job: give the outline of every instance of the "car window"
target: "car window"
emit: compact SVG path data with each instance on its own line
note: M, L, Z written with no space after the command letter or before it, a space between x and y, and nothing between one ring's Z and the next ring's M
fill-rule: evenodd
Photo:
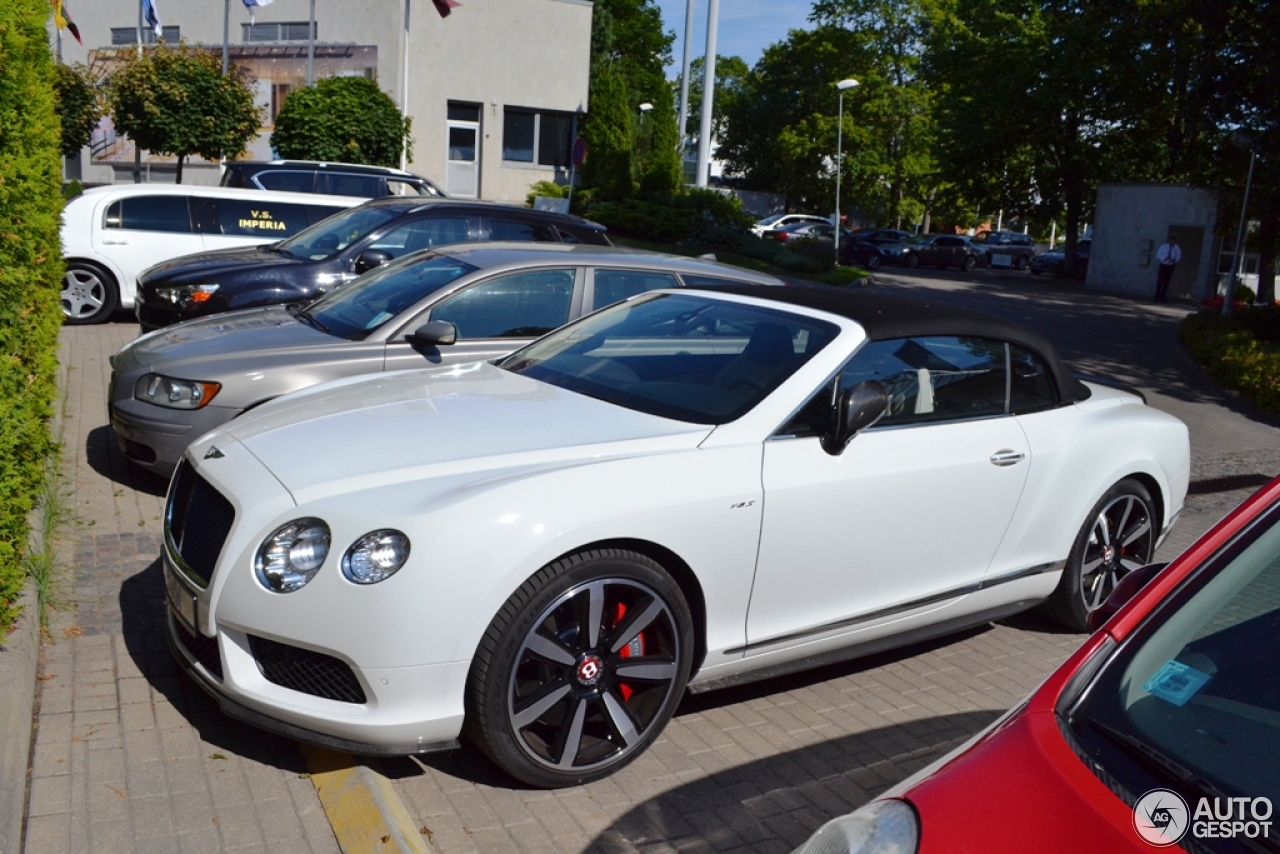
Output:
M938 238L936 242L938 246L955 248L962 245L962 243L958 238L950 237L941 237L943 238Z
M320 222L345 210L345 208L320 205L305 205L305 209L309 224L313 225Z
M1036 355L1020 347L1009 345L1010 389L1009 410L1015 414L1024 414L1054 407L1057 402L1054 383L1043 361Z
M870 342L859 351L840 374L840 388L848 388L864 380L875 380L884 384L889 400L889 408L880 425L908 424L1000 415L1005 412L1005 355L1003 343L987 339L937 336Z
M312 226L280 244L277 249L296 258L318 260L331 257L399 215L399 211L393 207L368 207L362 206L343 211Z
M260 172L254 179L265 190L310 193L314 190L316 176L314 172L272 170Z
M497 241L554 242L559 242L556 229L548 224L509 220L496 219L490 218L489 222L490 240Z
M169 195L135 196L119 199L108 207L104 223L106 228L172 233L189 233L193 232L187 196Z
M306 228L309 223L305 207L297 204L277 203L265 200L212 199L206 201L212 206L214 214L214 233L231 236L265 237L280 239L296 234Z
M385 181L388 195L410 196L429 195L434 195L431 191L429 186L423 182L394 178L389 178Z
M660 289L677 287L678 283L673 275L651 271L596 269L594 276L594 294L593 307L597 309L648 291Z
M368 198L375 198L386 194L383 185L381 177L377 176L346 174L342 173L318 173L316 180L316 192L323 194L352 196Z
M502 276L473 286L446 300L431 310L430 319L450 322L455 325L459 339L480 339L540 336L568 323L576 275L574 269L528 271Z
M350 340L362 340L422 299L478 268L452 258L429 254L392 262L376 269L333 291L308 306L298 317L332 335Z
M446 218L441 217L415 220L396 227L374 241L369 248L385 251L397 258L408 253L441 245L467 242L469 238L469 221L466 217Z

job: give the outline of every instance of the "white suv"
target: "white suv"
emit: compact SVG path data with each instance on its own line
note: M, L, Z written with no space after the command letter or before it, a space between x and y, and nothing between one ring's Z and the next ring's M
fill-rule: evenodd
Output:
M276 242L363 200L350 196L333 196L185 185L134 184L92 188L68 202L63 211L61 237L66 269L60 298L67 324L103 323L116 308L133 308L138 276L153 265L196 252Z

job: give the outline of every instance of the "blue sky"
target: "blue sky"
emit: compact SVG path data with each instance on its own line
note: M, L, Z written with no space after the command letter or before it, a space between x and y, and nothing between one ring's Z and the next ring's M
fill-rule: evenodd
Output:
M790 29L808 29L807 17L811 8L811 0L720 0L720 20L717 35L717 54L721 56L739 55L751 66L759 59L765 47L784 39ZM668 68L669 75L674 77L679 73L683 47L686 0L655 0L662 13L664 27L677 33L673 48L673 65ZM708 0L693 0L695 7L691 57L696 58L704 53L705 47Z

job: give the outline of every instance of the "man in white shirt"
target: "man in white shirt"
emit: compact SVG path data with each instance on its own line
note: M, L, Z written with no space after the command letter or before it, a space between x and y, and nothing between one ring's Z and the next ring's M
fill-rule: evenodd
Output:
M1158 271L1154 300L1158 303L1168 302L1167 293L1170 281L1177 263L1181 260L1181 250L1175 237L1169 236L1166 244L1161 245L1157 251Z

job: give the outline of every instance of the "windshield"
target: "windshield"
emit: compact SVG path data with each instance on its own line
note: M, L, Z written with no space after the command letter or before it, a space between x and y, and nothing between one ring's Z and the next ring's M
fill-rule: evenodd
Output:
M302 321L311 323L329 334L350 340L362 340L425 297L478 268L452 258L426 252L411 254L374 270L341 287L312 303L297 315Z
M777 222L783 218L784 214L774 214L758 221L756 224L761 226L770 225Z
M1105 771L1136 796L1159 786L1180 793L1193 815L1202 797L1269 798L1272 805L1280 802L1280 681L1276 678L1280 649L1280 508L1276 506L1250 531L1246 532L1118 651L1069 717L1072 731ZM1218 850L1236 850L1200 837L1197 842ZM1199 837L1192 814L1187 838ZM1271 842L1280 840L1273 824Z
M654 294L614 305L549 335L504 359L498 366L573 391L653 415L702 424L724 424L745 414L839 334L835 325L788 312L696 295Z
M362 207L345 210L329 217L277 245L277 249L298 259L321 260L331 257L383 224L398 216L401 211L396 207Z

